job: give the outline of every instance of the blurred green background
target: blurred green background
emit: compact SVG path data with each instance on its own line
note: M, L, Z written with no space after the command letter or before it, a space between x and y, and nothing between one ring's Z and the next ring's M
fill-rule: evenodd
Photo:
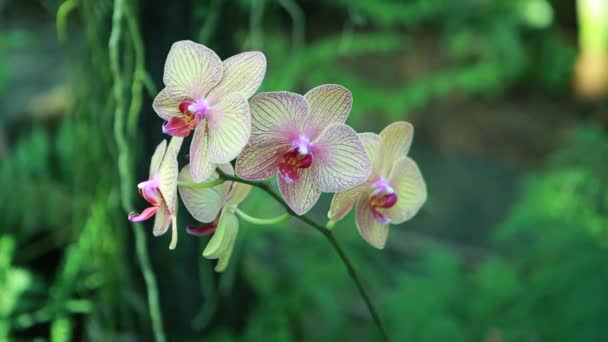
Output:
M154 338L140 256L147 255L158 284L162 325L168 341L372 341L380 339L374 324L338 257L319 233L295 221L267 228L242 224L231 265L224 274L213 273L213 263L200 256L207 240L185 235L184 225L195 221L182 209L179 217L181 238L176 251L167 250L169 237L152 238L150 224L131 226L125 212L144 207L134 184L146 177L149 158L162 136L160 120L150 106L161 85L162 68L171 43L189 38L213 48L223 59L250 48L265 52L269 69L261 91L288 90L302 93L321 83L340 83L354 92L354 107L348 122L357 130L378 132L391 121L408 120L417 129L411 154L419 164L428 185L429 200L417 217L393 228L385 251L374 250L359 237L351 214L334 229L354 261L394 341L608 341L608 108L606 104L608 3L601 0L557 0L240 0L236 1L82 0L0 0L0 341L150 341ZM268 217L281 213L280 207L256 190L242 208L255 216ZM311 214L324 221L331 197L324 195Z

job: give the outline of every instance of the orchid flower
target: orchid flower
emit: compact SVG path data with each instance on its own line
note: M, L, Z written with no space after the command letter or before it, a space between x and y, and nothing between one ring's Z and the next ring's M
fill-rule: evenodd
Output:
M197 188L179 185L179 190L181 197L187 209L196 220L207 223L197 228L188 227L187 232L196 236L213 235L203 252L203 256L209 259L219 259L215 268L216 272L222 272L227 266L231 256L240 224L236 215L237 207L245 198L251 190L251 186L246 184L229 182L225 182L210 188ZM184 184L191 184L194 180L187 165L179 174L179 183ZM228 174L235 174L230 163L219 165L220 169ZM220 176L215 172L204 182L212 182Z
M174 249L177 242L176 218L177 214L177 186L178 168L177 155L182 144L183 138L179 137L173 137L168 146L165 139L158 146L152 156L149 173L149 179L138 184L139 194L153 206L144 209L140 214L133 212L129 214L129 220L133 222L139 222L147 220L156 215L153 229L154 236L159 236L163 234L168 230L169 226L173 223L170 249Z
M427 195L426 186L417 164L407 156L413 137L413 128L408 122L396 122L386 127L379 135L372 133L362 133L360 136L372 161L372 171L367 181L352 189L335 194L328 215L330 220L337 221L344 217L352 207L356 205L356 224L361 236L373 246L379 249L384 248L388 234L388 223L398 224L410 219L416 214L426 200Z
M304 96L289 92L272 92L259 94L250 101L252 116L252 128L251 139L237 160L236 167L237 174L244 179L255 180L265 179L277 174L280 192L288 205L297 215L302 215L309 211L323 192L332 192L343 191L361 183L368 178L371 167L370 160L360 139L352 128L344 124L351 110L352 96L348 90L338 85L322 85L311 90Z
M244 52L229 58L222 62L215 52L205 46L189 41L180 41L173 44L168 55L165 66L163 80L165 87L154 100L153 107L157 114L166 121L163 126L163 132L172 136L187 137L194 131L190 149L190 168L193 179L200 182L211 175L217 164L227 163L236 158L246 144L250 136L251 124L248 100L256 91L263 80L266 69L266 58L261 52Z

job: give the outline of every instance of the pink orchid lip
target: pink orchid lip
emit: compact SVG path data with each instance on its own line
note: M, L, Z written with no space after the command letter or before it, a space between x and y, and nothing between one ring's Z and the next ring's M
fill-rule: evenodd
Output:
M180 137L188 137L193 129L194 130L207 114L209 107L207 102L203 99L194 102L190 101L181 102L178 107L183 116L179 116L173 117L162 125L163 133L173 136Z
M379 208L386 209L392 208L396 203L397 201L397 195L394 190L384 179L379 179L373 186L373 190L369 198L369 204L373 215L375 219L384 224L387 224L391 222L391 219L387 217L377 209Z
M307 137L303 136L299 136L292 144L292 148L283 154L279 163L279 174L284 181L291 184L299 180L298 169L305 169L312 166L314 159L312 152L312 145Z
M140 183L137 186L139 190L141 196L147 201L154 206L159 206L162 201L162 196L159 189L159 184L157 179L154 176L153 178Z
M155 215L159 208L158 206L152 206L154 207L149 207L145 209L139 214L138 214L134 212L129 213L128 218L131 222L141 222L147 220L153 216Z
M217 226L219 222L219 218L221 214L221 210L220 212L217 216L212 222L196 227L192 225L187 225L186 228L187 233L196 236L206 236L215 233Z

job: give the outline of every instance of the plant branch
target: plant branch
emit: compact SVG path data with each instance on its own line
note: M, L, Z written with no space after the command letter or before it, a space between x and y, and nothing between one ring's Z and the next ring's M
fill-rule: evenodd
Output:
M237 208L235 208L236 213L239 217L248 222L259 225L270 225L280 223L290 218L292 216L288 213L285 213L279 216L271 218L265 219L254 217L248 214Z
M325 236L339 256L347 269L349 275L354 282L371 315L377 326L384 341L389 341L388 336L380 317L361 281L351 261L331 231L327 229L321 224L306 215L300 216L293 211L283 200L280 195L276 192L266 183L246 180L239 177L227 174L218 168L217 170L222 180L247 184L258 188L264 191L284 207L289 215L311 226Z

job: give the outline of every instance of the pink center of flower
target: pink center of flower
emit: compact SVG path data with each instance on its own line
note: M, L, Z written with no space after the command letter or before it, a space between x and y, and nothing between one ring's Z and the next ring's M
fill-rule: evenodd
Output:
M391 222L391 220L378 210L379 208L386 209L393 207L397 201L397 195L394 190L387 182L383 180L379 180L374 184L372 193L369 198L369 204L373 215L375 219L384 224L387 224Z
M311 167L314 159L311 150L311 143L304 137L300 137L293 145L294 147L284 153L279 162L279 172L282 179L288 183L293 183L299 180L299 176L298 169L305 169Z
M217 228L217 227L221 213L221 210L220 212L215 219L210 223L204 224L200 226L197 227L192 225L187 225L186 229L187 233L188 233L195 236L205 236L214 234Z
M160 207L162 203L163 199L159 188L158 181L155 177L151 179L138 184L138 189L141 196L148 202L153 206L145 209L141 214L133 213L129 213L129 220L135 222L139 222L144 221L154 216L157 211Z
M180 117L173 117L163 125L163 132L172 136L186 137L197 127L200 122L206 115L209 109L207 102L203 98L195 102L189 101L180 103L178 109L184 115Z

